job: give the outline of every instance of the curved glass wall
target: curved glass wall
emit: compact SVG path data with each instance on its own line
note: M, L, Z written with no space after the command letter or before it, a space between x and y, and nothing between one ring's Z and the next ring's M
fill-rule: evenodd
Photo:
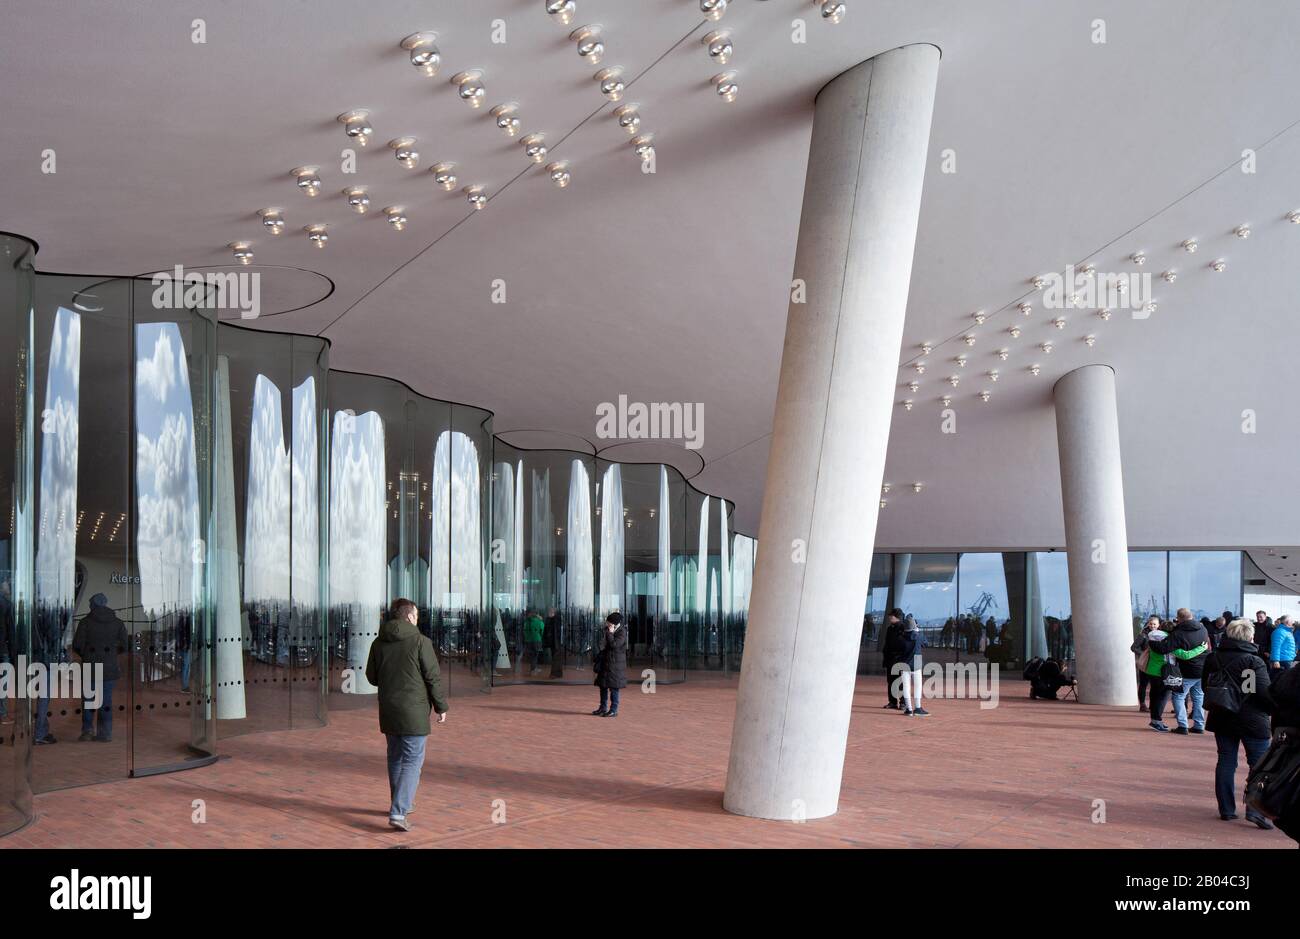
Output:
M629 627L629 665L636 680L681 681L688 667L734 670L739 667L755 542L731 530L731 504L695 491L674 468L658 464L621 464L565 451L521 451L494 439L489 411L426 397L386 378L330 371L325 340L220 322L223 294L256 272L175 272L143 279L35 274L30 243L0 235L5 382L14 404L0 408L16 459L4 469L10 522L0 547L0 665L32 663L52 678L28 698L9 680L0 690L0 834L31 820L31 792L184 768L213 759L222 736L322 725L330 708L373 707L375 692L363 675L371 644L394 599L406 596L418 604L421 628L435 643L450 693L490 690L494 684L539 680L589 682L594 631L609 611L622 610Z
M33 486L30 455L34 444L31 361L35 277L33 268L35 247L24 239L0 233L0 347L8 351L0 357L0 386L6 406L0 408L0 433L14 459L0 460L0 586L0 835L17 829L32 819L30 708L16 685L22 677L19 665L30 653L28 624L31 618L31 586L27 576L17 576L30 570L33 551Z

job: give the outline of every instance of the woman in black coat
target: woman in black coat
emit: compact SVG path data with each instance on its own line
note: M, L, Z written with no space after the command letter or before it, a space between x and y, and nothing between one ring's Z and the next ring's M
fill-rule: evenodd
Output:
M1244 619L1236 619L1230 623L1218 648L1206 658L1203 675L1206 685L1215 684L1220 672L1244 691L1239 709L1235 712L1210 706L1206 727L1215 737L1218 754L1215 775L1215 790L1220 816L1224 820L1237 819L1234 790L1239 748L1245 747L1248 765L1253 767L1264 755L1270 742L1270 716L1275 707L1270 691L1269 671L1254 642L1254 626ZM1274 827L1266 818L1246 806L1246 818L1262 829Z
M609 615L597 638L593 656L594 684L600 688L600 707L591 714L603 717L616 717L618 713L621 689L626 686L627 631L620 613L614 612Z

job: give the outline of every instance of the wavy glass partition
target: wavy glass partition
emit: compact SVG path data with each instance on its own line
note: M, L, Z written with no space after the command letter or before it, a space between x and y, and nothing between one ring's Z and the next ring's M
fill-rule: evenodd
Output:
M451 694L524 681L589 683L594 632L612 609L627 617L632 680L681 681L691 668L735 672L740 662L755 543L730 529L731 504L695 491L676 469L659 464L621 464L566 450L521 450L494 438L490 411L422 396L391 379L329 370L329 344L320 338L251 329L217 319L212 285L171 292L150 279L37 274L30 241L0 233L0 338L4 339L2 429L15 454L2 470L10 524L0 540L0 665L11 666L0 696L0 834L30 821L32 792L191 767L215 759L218 739L244 733L323 725L329 708L372 707L376 690L364 678L366 658L388 607L400 596L418 604L421 629L434 640ZM31 697L17 693L14 667L35 663L55 676L84 661L103 665L106 684L88 723L81 688L60 680ZM100 596L122 626L93 630L92 601ZM545 625L528 624L528 611L536 609Z
M0 835L21 827L32 820L30 712L26 699L17 695L15 666L30 654L28 624L32 614L32 587L26 578L17 577L19 566L29 572L34 551L31 518L34 494L30 460L21 458L31 451L35 431L31 423L32 380L30 363L35 283L34 262L35 246L26 240L0 232L0 347L8 351L0 357L0 399L6 406L0 407L0 435L16 459L0 461L0 507L4 521L0 523L0 668L4 668L9 680L0 687Z

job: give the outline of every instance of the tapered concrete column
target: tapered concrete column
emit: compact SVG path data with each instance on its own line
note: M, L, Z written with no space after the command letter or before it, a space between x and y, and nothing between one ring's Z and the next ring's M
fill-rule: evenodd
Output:
M1080 701L1087 704L1137 705L1136 677L1130 645L1132 641L1132 618L1122 474L1114 372L1109 366L1091 365L1074 370L1058 380L1053 391L1055 406L1074 643Z
M813 818L833 814L837 808L893 402L940 54L934 45L913 45L886 52L843 73L823 88L817 99L765 490L759 544L724 801L728 812L774 819Z

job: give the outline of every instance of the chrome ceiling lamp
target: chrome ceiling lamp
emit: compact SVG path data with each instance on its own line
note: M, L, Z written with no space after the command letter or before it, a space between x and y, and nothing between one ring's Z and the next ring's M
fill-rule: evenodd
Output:
M308 165L295 168L290 173L296 179L296 184L300 191L313 198L320 194L322 184L319 175L319 167L314 165Z
M408 136L396 138L389 141L388 146L394 150L396 158L400 165L408 169L413 169L418 165L419 153L415 148L417 138Z
M563 189L568 187L571 181L571 175L568 161L558 161L550 163L546 166L546 170L552 182L559 188Z
M232 251L234 258L242 265L246 266L251 264L254 259L254 254L248 241L237 241L227 245Z
M283 210L279 207L268 207L258 211L258 215L261 219L261 223L268 233L274 236L282 234L285 227L285 221L283 217Z
M522 122L518 115L518 105L513 102L496 105L489 112L495 119L496 126L509 137L513 138L519 133L522 127Z
M602 95L610 101L617 102L622 99L626 86L623 78L624 70L618 66L613 66L602 69L594 74L594 78L599 84Z
M353 109L338 115L337 120L344 125L345 132L348 138L362 147L367 146L369 139L373 134L374 130L369 118L370 112L366 109Z
M421 31L405 37L400 44L401 49L409 51L411 65L428 77L436 76L441 63L441 56L436 44L437 33L430 31Z
M431 167L430 171L434 176L436 184L445 191L452 191L456 186L458 180L455 171L456 164L452 162L440 162Z
M323 249L328 240L328 225L318 223L305 226L303 230L307 233L310 242L318 249Z
M472 108L477 109L481 107L485 97L486 91L483 81L483 71L479 69L472 69L455 74L451 79L451 83L458 87L458 96Z
M836 24L840 23L843 19L846 13L846 4L837 0L812 0L813 3L819 6L822 18L829 23Z
M737 79L737 74L733 69L714 75L711 81L719 97L726 102L731 102L735 101L739 91Z
M533 133L524 137L520 142L523 147L528 158L532 163L544 163L548 150L545 143L545 135L541 133Z
M475 210L482 210L488 201L482 185L473 185L471 186L466 186L463 190L469 202L474 206Z
M404 206L396 205L384 208L383 212L387 220L393 229L400 232L406 227L408 220L406 215Z
M353 186L343 190L342 194L346 196L349 207L358 214L365 214L368 210L371 201L366 187L362 186Z
M708 20L716 22L721 19L727 10L728 0L700 0L700 9L702 13Z
M568 37L577 44L577 52L584 61L592 65L598 65L602 61L605 47L601 38L601 26L592 24L580 27L572 31Z
M545 11L553 20L563 25L567 25L571 23L576 13L576 0L544 0Z
M722 29L709 32L703 37L702 42L707 48L709 56L720 66L724 66L730 61L734 50L730 30Z

